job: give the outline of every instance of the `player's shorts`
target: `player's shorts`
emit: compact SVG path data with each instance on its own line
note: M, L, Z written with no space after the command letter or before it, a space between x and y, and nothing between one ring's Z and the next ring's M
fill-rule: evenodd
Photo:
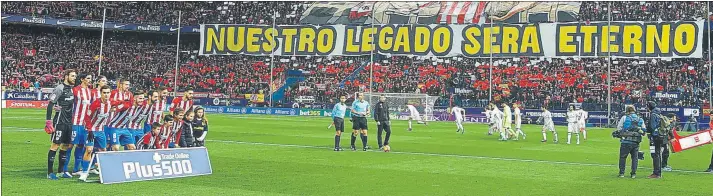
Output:
M333 120L334 125L335 127L335 131L345 132L344 131L344 119L342 118L335 117Z
M51 141L55 144L71 144L72 142L72 130L71 125L67 124L58 124L55 126L55 130L51 135Z
M354 117L353 120L353 129L356 130L367 130L368 128L367 120L366 117Z
M505 123L503 125L504 128L511 128L512 126L512 122L510 121L505 121Z
M168 148L175 148L176 147L175 142L171 142L168 144Z
M94 131L93 135L95 136L92 138L87 138L87 140L85 144L87 146L93 146L97 148L104 149L108 148L107 147L107 141L105 131Z
M462 124L463 120L462 118L456 118L455 120L456 124Z
M144 133L142 129L129 129L129 131L134 138L136 142L139 138L143 137Z
M578 129L586 128L586 123L582 122L578 123Z
M135 140L133 135L128 129L124 128L109 128L112 129L111 138L109 142L109 144L114 145L122 145L134 144Z
M145 134L151 131L152 127L151 126L153 125L146 123L144 124L143 133Z
M412 112L410 118L414 120L421 121L422 119L419 113L417 112L413 113L415 112Z
M85 128L85 126L81 125L73 125L72 128L72 144L76 145L85 143L87 139L87 134L88 134Z
M555 131L554 126L553 124L547 124L547 123L543 125L543 127L544 131L548 131L548 130L553 132Z
M521 125L522 125L521 121L516 121L515 124L515 128L517 129L521 129Z
M568 133L574 133L578 132L578 123L568 123Z

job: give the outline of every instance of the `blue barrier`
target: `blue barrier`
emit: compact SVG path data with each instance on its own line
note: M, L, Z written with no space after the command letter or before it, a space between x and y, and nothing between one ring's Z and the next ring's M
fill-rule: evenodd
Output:
M130 182L152 180L184 177L204 175L212 174L212 169L206 147L198 147L194 148L180 148L168 149L146 150L122 151L97 152L97 160L101 168L100 173L100 180L102 184L108 184Z
M54 26L73 27L87 28L102 29L102 21L79 20L69 19L58 19L50 17L43 17L43 18L28 16L2 14L2 22L7 22L30 23L48 25ZM178 30L178 26L172 25L155 25L133 24L110 22L107 21L104 26L105 29L110 30L146 31L161 32L174 32ZM181 26L181 33L200 33L200 26Z

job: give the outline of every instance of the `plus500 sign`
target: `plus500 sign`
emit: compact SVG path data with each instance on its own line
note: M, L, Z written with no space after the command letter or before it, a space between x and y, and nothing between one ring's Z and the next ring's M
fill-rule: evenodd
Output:
M140 178L158 177L165 176L185 174L191 174L193 169L190 160L177 160L175 161L161 161L160 163L149 165L142 165L138 162L129 162L123 163L124 175L126 179L130 179L133 173Z

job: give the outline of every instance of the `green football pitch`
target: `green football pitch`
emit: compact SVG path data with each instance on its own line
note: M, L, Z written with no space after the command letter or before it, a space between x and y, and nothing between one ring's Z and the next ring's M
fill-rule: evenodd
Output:
M406 131L407 122L393 121L391 141L392 153L376 151L376 129L369 130L368 141L373 150L333 152L334 130L326 128L330 123L330 118L246 115L208 114L210 129L206 145L210 154L213 175L106 185L80 182L76 179L46 180L47 150L50 144L48 135L43 132L44 110L2 109L2 195L102 195L117 194L160 195L194 194L199 195L688 195L713 195L713 174L701 172L710 164L711 144L670 156L670 164L675 171L665 172L663 179L647 179L652 165L647 142L641 146L647 158L639 163L638 179L628 178L629 168L627 164L627 178L617 178L619 141L610 137L610 129L589 128L589 138L580 145L566 145L566 127L558 127L560 144L552 144L552 135L548 133L549 143L541 143L540 126L523 126L527 135L526 140L499 142L496 136L486 136L486 126L479 124L465 124L466 134L455 133L455 123L437 122L425 126L414 124L414 132ZM342 137L342 147L349 148L349 137ZM94 180L98 180L98 176L89 176ZM371 121L369 126L375 128L375 124ZM357 148L362 146L357 138Z

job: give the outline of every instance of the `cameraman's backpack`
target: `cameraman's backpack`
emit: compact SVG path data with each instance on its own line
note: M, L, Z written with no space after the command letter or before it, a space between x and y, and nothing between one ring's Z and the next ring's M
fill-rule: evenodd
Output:
M660 124L658 130L656 130L659 136L666 137L668 136L672 129L671 124L671 120L667 117L663 115L659 114L653 114L656 115L660 120Z
M636 133L638 133L641 131L641 127L638 125L640 118L641 117L633 117L627 116L627 118L631 118L632 127L625 131L629 133L625 133L623 134L628 136L623 137L623 140L626 140L638 143L640 143L642 139L642 137ZM635 136L635 135L637 135L639 136Z

